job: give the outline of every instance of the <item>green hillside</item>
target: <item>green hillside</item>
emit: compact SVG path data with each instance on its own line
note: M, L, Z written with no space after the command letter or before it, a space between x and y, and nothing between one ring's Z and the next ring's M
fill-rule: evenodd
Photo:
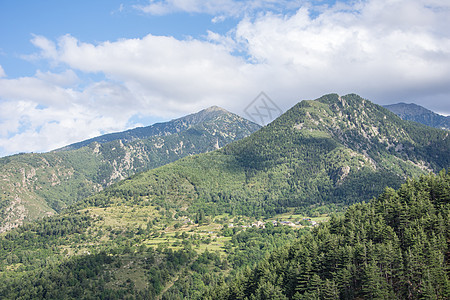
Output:
M442 171L439 176L428 176L414 180L410 180L397 191L389 188L377 198L366 204L358 204L351 206L343 216L332 217L330 221L314 229L310 235L305 235L288 247L280 248L259 263L252 269L242 273L229 283L221 285L204 295L204 299L450 299L450 293L450 175Z
M113 183L128 177L136 173L163 165L189 155L211 151L224 146L232 141L240 139L259 129L257 125L217 107L212 107L201 112L168 122L112 135L116 139L112 139L110 135L71 146L52 152L40 154L23 154L0 158L0 232L10 229L26 221L59 212L63 208L97 192Z
M431 295L447 295L448 283L441 263L447 246L449 228L448 211L450 176L443 171L438 177L430 175L410 181L396 193L391 189L370 204L357 204L344 213L349 204L368 200L380 193L388 186L398 188L409 176L416 177L448 167L450 146L447 132L404 121L385 109L355 95L328 95L313 101L302 101L272 123L248 137L212 152L185 157L175 162L135 175L77 203L59 215L28 223L0 235L0 298L11 299L185 299L226 298L284 299L288 297L320 299L335 299L337 286L345 299L405 296L415 299L421 296L425 287ZM390 262L402 270L383 281L375 270ZM289 269L290 257L301 263L308 263L307 255L313 265L304 273ZM300 256L293 249L311 241L314 252ZM336 210L329 224L321 225L310 234L311 228L329 218ZM384 257L388 250L393 252L392 261L378 260ZM410 265L407 257L426 264ZM432 244L435 251L425 251ZM92 148L81 148L75 151L87 151ZM289 285L285 285L284 278L289 278ZM315 275L316 268L324 272ZM353 280L364 274L360 281Z
M448 267L450 227L450 175L443 170L438 176L430 175L409 181L397 191L388 188L382 195L367 204L357 204L350 207L345 214L332 216L329 222L322 223L311 231L307 221L294 215L279 216L277 226L272 225L272 220L265 220L265 228L246 226L255 222L254 218L223 215L212 218L199 215L196 223L181 215L174 215L172 210L142 202L132 205L113 205L102 208L94 207L29 223L0 236L0 298L5 299L273 299L447 299L450 294ZM281 220L301 219L297 227L283 226Z
M118 201L127 201L133 197L145 197L151 203L168 206L193 216L200 208L212 216L223 213L267 217L293 209L307 214L328 212L379 194L387 186L398 188L405 178L438 171L450 167L450 139L447 132L404 121L385 109L355 95L340 96L328 95L314 101L302 101L272 123L246 138L211 153L185 158L173 164L137 175L130 180L123 181L106 191L86 200L86 205L105 206Z

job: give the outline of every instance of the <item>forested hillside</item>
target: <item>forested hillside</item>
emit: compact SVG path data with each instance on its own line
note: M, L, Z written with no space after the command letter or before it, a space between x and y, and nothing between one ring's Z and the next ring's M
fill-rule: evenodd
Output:
M407 181L398 191L388 188L377 198L366 204L357 204L350 207L343 216L332 217L330 221L314 229L311 234L303 236L290 246L278 249L251 269L240 274L232 281L212 289L204 299L450 299L450 174L443 171L438 176L430 175Z
M443 171L437 176L432 174L409 180L397 191L387 188L384 193L369 203L352 205L344 214L333 215L330 220L312 229L305 225L294 228L266 219L265 227L231 226L256 222L244 217L223 215L212 218L199 215L194 222L168 208L148 205L144 202L100 208L93 207L27 224L0 236L0 298L5 299L267 299L446 299L450 296L449 272L450 204L450 174Z
M99 191L113 183L128 177L136 173L163 165L189 155L215 150L232 141L240 139L259 129L259 125L253 123L217 107L212 107L201 112L168 122L124 132L101 137L67 147L63 150L40 154L23 154L0 158L0 232L7 230L21 224L25 221L56 213L65 207Z
M212 152L185 157L175 162L132 176L74 204L59 215L28 223L0 235L0 298L11 299L125 299L221 299L316 299L417 298L445 299L448 295L449 175L443 170L439 176L430 175L430 170L436 173L449 166L450 150L448 132L405 121L387 110L356 95L339 96L333 94L311 101L302 101L272 123L249 136ZM385 191L369 204L351 204L369 200ZM408 177L413 177L398 191L391 189L400 187ZM86 147L74 151L88 151Z
M437 172L450 166L450 138L447 132L404 121L387 110L356 95L339 96L332 94L313 101L302 101L272 123L244 139L211 153L185 158L170 165L140 174L86 200L86 205L107 206L118 201L134 198L137 202L143 197L152 203L168 206L193 216L199 209L212 216L223 213L266 217L285 212L290 208L307 214L320 213L338 210L350 204L373 197L383 191L386 186L397 188L409 176L416 176L433 171Z
M223 282L229 277L261 260L273 250L289 243L309 231L309 223L292 228L288 226L274 226L270 220L266 220L266 226L250 226L256 219L234 216L221 215L214 218L198 216L194 222L182 215L174 215L172 210L146 203L131 205L118 205L102 208L95 207L32 222L0 235L0 299L156 299L181 299L185 298L202 299L207 287Z

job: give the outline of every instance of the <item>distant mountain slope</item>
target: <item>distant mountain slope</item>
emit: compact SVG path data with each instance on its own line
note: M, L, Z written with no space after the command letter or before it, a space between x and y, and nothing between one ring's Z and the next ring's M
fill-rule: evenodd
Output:
M146 139L158 136L166 136L183 131L194 125L202 123L210 123L218 118L226 116L230 113L222 108L216 106L212 106L197 113L191 114L168 122L158 123L145 127L140 127L122 132L113 133L104 135L69 145L55 151L62 151L73 150L81 148L95 142L101 144L113 141L120 140L123 142L131 142L140 139ZM259 127L253 123L245 121L240 124L243 128L247 127L252 131L256 130ZM248 134L244 129L240 137L242 137Z
M127 203L132 195L136 195L135 202L142 196L154 203L175 209L192 216L201 209L207 214L227 213L254 216L267 216L284 212L290 207L309 213L325 205L329 208L346 205L371 198L381 192L386 186L399 187L406 177L435 172L450 166L450 139L448 132L404 121L386 109L356 95L339 96L333 93L312 101L302 101L270 124L245 139L232 143L218 151L182 159L172 164L140 174L88 199L85 205L103 206L116 201Z
M421 106L415 104L397 103L399 104L385 105L384 107L395 113L397 115L404 120L408 120L420 123L428 126L437 128L441 129L450 130L450 116L443 116L433 112Z
M92 194L113 183L139 172L163 165L185 156L211 151L220 148L232 141L240 139L259 129L260 126L217 107L211 107L200 112L165 123L100 137L66 147L58 151L40 154L23 154L0 158L0 232L19 225L25 220L30 220L60 211L64 207Z

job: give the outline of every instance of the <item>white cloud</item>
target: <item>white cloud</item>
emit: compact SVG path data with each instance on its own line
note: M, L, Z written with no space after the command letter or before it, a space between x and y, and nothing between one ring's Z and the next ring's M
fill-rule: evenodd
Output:
M450 94L450 32L447 26L443 26L450 16L450 11L427 5L421 1L366 1L351 7L337 6L325 11L316 18L311 18L307 8L299 9L296 14L290 17L268 14L259 17L253 20L245 19L236 28L236 37L246 48L249 55L256 64L262 64L281 69L291 69L298 79L299 88L291 87L291 90L308 97L317 97L318 92L336 91L341 93L356 92L380 102L391 101L395 97L416 97L414 95L440 93Z
M265 91L281 108L286 109L303 99L313 99L331 91L343 94L355 92L377 103L414 102L441 113L450 114L450 30L447 24L450 14L450 5L438 2L417 0L372 0L332 6L314 7L320 14L312 16L311 6L305 6L289 14L268 12L251 17L244 17L234 29L225 35L211 32L203 39L178 40L172 37L148 35L139 39L125 39L94 44L82 42L70 35L63 36L55 42L42 36L34 36L32 42L40 51L31 58L45 61L63 72L58 73L37 71L35 76L12 79L0 78L0 146L8 153L19 151L45 151L106 132L127 129L132 115L155 116L169 118L193 112L211 105L218 105L241 114L248 103L261 91ZM201 7L200 1L178 1L150 2L155 12L168 13L173 10L215 14L220 18L231 14L242 1L221 1ZM271 1L251 1L244 4L254 7L267 7L278 5ZM86 79L86 74L100 74L103 80Z
M195 0L150 0L147 5L134 5L135 8L145 13L153 15L164 15L177 12L202 13L214 15L218 15L211 20L215 22L223 21L227 17L237 17L248 13L252 13L256 11L269 10L280 11L288 9L298 8L304 1L294 1L256 0L245 1L235 0L217 0L213 1Z
M78 77L74 71L70 69L69 69L67 70L66 70L62 73L57 74L49 72L42 72L38 70L35 76L35 77L43 82L46 82L53 85L61 87L69 87L75 85L80 81Z
M241 93L237 91L244 89L248 81L244 69L248 66L242 58L230 55L227 47L213 43L196 40L187 40L181 41L171 37L149 35L141 39L134 39L120 40L116 42L105 42L97 45L82 43L71 36L64 36L58 41L56 49L57 55L53 57L54 61L65 64L74 69L92 73L100 72L129 90L131 94L127 101L131 107L135 105L141 109L146 109L149 114L172 116L177 113L183 113L193 109L192 104L195 103L195 108L200 109L215 99L223 104L229 94ZM40 49L44 52L42 56L47 57L46 50Z
M0 64L0 78L5 77L6 77L6 74L2 66Z
M8 102L11 101L31 101L42 104L60 106L65 106L71 103L71 98L72 91L39 79L36 77L21 77L23 78L11 79L0 79L0 99Z
M0 79L0 155L22 152L35 152L48 151L62 146L107 132L123 130L128 127L128 120L134 113L127 108L127 103L123 101L129 95L117 85L106 82L101 82L90 85L80 92L70 87L62 87L77 79L73 71L69 70L61 74L43 73L38 71L36 76L16 79ZM121 107L116 106L117 98L120 98Z
M42 36L37 35L33 35L33 39L31 40L32 44L41 50L40 54L28 55L22 56L26 59L34 60L37 59L41 58L46 59L52 59L56 57L57 57L57 55L56 46L54 42Z

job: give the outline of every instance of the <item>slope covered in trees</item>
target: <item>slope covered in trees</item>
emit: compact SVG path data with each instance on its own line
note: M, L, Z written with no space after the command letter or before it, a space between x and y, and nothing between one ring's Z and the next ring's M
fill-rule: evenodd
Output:
M313 211L323 212L332 211L377 195L387 186L398 188L405 178L450 167L450 139L448 132L404 121L387 110L356 95L339 96L332 94L313 101L302 101L272 123L248 137L211 153L188 157L169 165L140 174L122 182L103 192L85 200L84 206L106 206L117 202L144 201L172 208L193 217L200 209L211 216L223 213L253 216L269 216L292 209L312 215Z
M330 221L314 229L312 233L301 237L290 246L278 249L252 269L242 273L231 282L214 288L204 296L209 299L450 299L450 174L443 171L438 176L430 175L408 181L397 191L387 187L384 193L367 204L357 204L350 207L343 216L332 217Z
M448 278L442 274L447 272L447 255L449 223L448 174L409 181L399 192L389 189L373 203L353 206L343 216L335 215L329 223L318 227L313 234L303 237L309 230L299 223L293 228L271 225L283 213L293 220L343 210L350 204L369 199L387 186L398 187L409 176L416 176L449 167L450 151L448 132L403 121L392 113L355 95L328 95L314 101L302 101L272 123L246 138L209 153L189 156L170 164L133 176L75 204L61 215L30 223L0 235L0 297L6 299L55 298L74 299L85 298L190 299L247 297L266 298L383 298L423 297L425 290L436 298L447 295ZM77 160L85 173L94 168L86 157ZM94 151L100 144L93 144L94 148L85 147L74 151ZM266 223L266 228L248 225ZM282 249L265 259L276 248ZM262 260L259 268L252 265ZM299 238L300 242L285 246ZM422 268L424 262L432 268ZM296 264L302 268L289 268Z
M389 188L381 195L367 204L354 204L344 214L334 215L328 223L322 223L311 231L307 228L295 229L280 225L274 227L268 220L265 228L228 227L228 223L245 224L248 220L239 216L233 217L224 215L197 221L203 225L184 223L185 216L175 215L173 209L150 206L143 202L84 210L45 219L22 226L0 236L0 298L6 299L224 299L447 299L450 294L449 278L450 192L450 175L443 170L438 176L430 175L408 181L397 191Z
M113 183L139 172L164 165L185 156L214 150L232 141L240 139L259 129L259 125L253 123L217 107L211 107L195 114L168 122L115 134L104 136L69 146L59 151L40 154L23 154L0 158L0 232L7 230L27 221L58 212L65 207L96 192Z
M0 236L0 299L153 299L157 297L164 299L201 299L208 286L215 285L236 274L238 270L251 266L276 248L285 245L308 231L307 228L296 230L286 226L275 227L269 223L266 228L245 228L240 226L228 227L226 221L232 221L224 216L219 217L214 220L205 220L200 224L185 224L166 216L163 210L156 210L152 207L136 205L132 208L120 207L101 209L91 209L44 219L18 227ZM234 222L241 223L249 220L234 218Z

